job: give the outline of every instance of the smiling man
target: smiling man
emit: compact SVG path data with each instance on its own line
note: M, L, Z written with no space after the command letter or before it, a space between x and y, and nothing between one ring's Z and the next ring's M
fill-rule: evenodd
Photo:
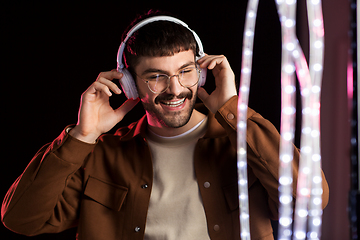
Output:
M171 21L159 20L144 25L131 36L124 52L127 68L134 79L139 98L126 100L117 110L110 107L109 100L113 93L119 94L123 93L113 81L125 78L124 72L110 71L100 73L97 79L82 95L77 124L64 129L59 137L39 150L26 169L9 190L2 205L2 221L10 230L30 236L45 233L55 233L77 226L77 239L104 239L108 240L123 239L169 240L240 239L237 182L236 124L237 98L234 74L226 58L221 55L205 55L198 59L198 45L192 32L182 25ZM273 125L249 108L248 117L248 174L251 234L253 239L273 239L270 219L278 217L278 164L279 135ZM127 115L140 100L147 114L138 121L126 127L121 128L114 134L105 134ZM215 78L215 90L208 94L199 84L201 71L211 70ZM328 186L323 175L323 208L328 203ZM297 175L299 152L294 149L295 154L293 175L296 180ZM198 96L204 104L194 105ZM297 185L294 181L294 197Z

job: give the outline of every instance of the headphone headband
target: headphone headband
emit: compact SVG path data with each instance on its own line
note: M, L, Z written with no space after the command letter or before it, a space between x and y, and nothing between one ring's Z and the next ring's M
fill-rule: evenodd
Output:
M122 59L127 40L132 36L132 34L145 25L157 21L166 21L173 22L177 24L181 25L189 30L193 35L195 39L198 49L198 57L196 57L196 61L205 56L202 44L197 34L192 30L182 21L176 18L168 16L154 16L141 21L130 29L125 38L120 45L117 56L117 71L123 73L123 77L119 80L124 92L128 99L135 99L139 97L135 83L135 81L132 76L130 72L125 67ZM198 88L204 85L206 80L207 68L201 70L199 79Z
M167 21L176 23L183 26L189 30L193 35L197 44L199 51L200 58L204 56L204 53L202 44L199 37L198 36L193 30L189 28L187 24L180 20L176 18L168 16L153 16L155 17L150 17L141 21L132 27L126 35L125 39L121 42L118 52L117 57L117 61L118 65L117 70L119 71L123 69L125 67L122 60L123 54L126 44L127 40L132 36L132 34L145 25L157 21Z

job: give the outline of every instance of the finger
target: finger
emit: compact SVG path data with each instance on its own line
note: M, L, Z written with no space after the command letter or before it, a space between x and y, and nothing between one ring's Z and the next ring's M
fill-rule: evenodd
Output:
M198 60L198 64L202 66L206 67L210 61L214 58L214 55L207 55L202 58Z
M122 79L120 78L124 75L122 73L118 72L117 71L113 69L113 70L105 72L101 72L98 77L98 78L102 77L110 80L117 79Z
M200 67L205 68L207 68L211 70L212 69L216 67L214 66L221 64L223 61L225 57L222 55L217 55L215 56L210 56L204 60L205 61L200 64Z
M106 95L110 97L111 95L112 97L112 94L108 86L100 82L97 81L93 83L92 88L89 88L94 90L91 92L90 93L102 92L106 94Z
M203 57L198 60L197 63L200 64L205 61L208 57L209 55L205 53Z
M120 107L115 110L119 118L119 121L123 119L123 118L127 113L133 109L140 100L139 98L135 99L129 99L124 102Z
M104 77L99 77L97 80L97 82L99 82L105 85L115 93L118 94L122 93L121 92L120 88L113 82L108 79Z
M97 81L102 80L109 80L110 82L104 81L102 82L105 84L113 91L117 94L120 94L121 92L121 91L117 85L111 82L111 81L115 79L120 79L123 77L123 73L118 72L116 69L113 69L113 70L105 72L101 72L98 77L97 80Z

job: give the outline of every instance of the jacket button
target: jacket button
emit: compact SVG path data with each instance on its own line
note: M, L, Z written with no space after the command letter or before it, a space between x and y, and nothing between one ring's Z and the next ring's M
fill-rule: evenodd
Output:
M204 185L205 188L209 188L211 184L209 182L205 182Z
M215 231L219 231L220 230L220 226L218 225L214 225L214 227L213 227Z
M148 184L145 184L141 185L141 188L144 189L148 188Z
M141 228L137 226L136 228L135 226L135 230L134 228L135 232L140 232Z
M229 113L227 116L227 117L229 120L233 120L235 117L233 113Z

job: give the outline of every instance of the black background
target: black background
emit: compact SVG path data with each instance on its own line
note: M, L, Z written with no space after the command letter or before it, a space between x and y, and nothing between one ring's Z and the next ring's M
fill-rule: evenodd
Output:
M158 9L170 12L188 24L199 36L202 41L205 52L209 54L222 54L227 57L239 83L241 62L242 40L247 0L239 1L180 2L166 1L119 1L110 4L100 3L62 3L50 1L38 3L29 2L1 2L1 101L2 136L1 153L1 186L0 199L4 197L8 188L22 172L35 153L41 146L57 137L67 124L76 123L81 94L95 81L99 73L116 68L116 56L122 33L135 17L151 9ZM253 71L249 105L278 127L280 120L280 57L281 47L280 26L274 1L260 1L256 26ZM75 229L54 235L44 234L30 239L75 239ZM144 112L139 104L118 126L127 124L138 119ZM29 239L29 238L11 232L1 225L0 230L1 239ZM125 100L124 96L112 97L111 102L115 108ZM213 79L209 71L206 87L209 92L213 89Z

